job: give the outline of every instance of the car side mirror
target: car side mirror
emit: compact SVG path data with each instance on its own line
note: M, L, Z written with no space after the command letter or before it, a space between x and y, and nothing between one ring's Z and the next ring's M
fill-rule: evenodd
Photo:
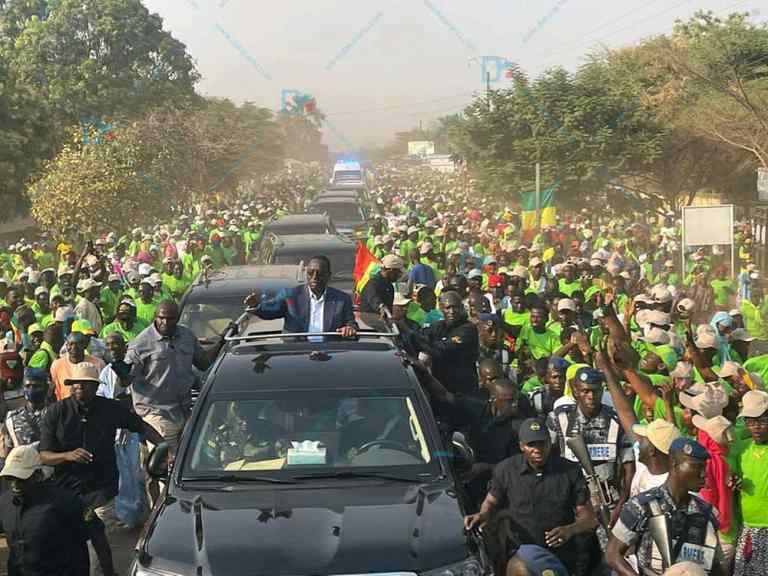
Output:
M454 467L459 471L469 470L475 464L475 457L474 452L466 440L464 435L460 432L454 431L451 437L451 454Z
M146 464L146 472L152 479L161 480L167 477L169 469L168 468L168 460L170 452L170 445L164 442L157 445L150 451Z

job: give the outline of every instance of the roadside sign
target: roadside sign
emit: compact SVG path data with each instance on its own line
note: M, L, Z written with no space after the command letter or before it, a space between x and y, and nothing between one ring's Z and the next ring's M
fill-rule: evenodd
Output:
M757 168L757 185L758 199L759 201L768 202L768 168Z

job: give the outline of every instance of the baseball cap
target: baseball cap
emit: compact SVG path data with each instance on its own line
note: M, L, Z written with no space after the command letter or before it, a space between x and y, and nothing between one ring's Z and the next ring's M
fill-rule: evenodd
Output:
M419 231L419 228L415 226L411 226L407 228L407 234L409 235L420 232Z
M31 335L37 332L42 333L43 331L42 327L38 323L34 323L28 326L27 332L30 336Z
M15 447L10 451L0 474L3 477L10 477L22 479L28 479L38 470L45 470L38 451L36 447L30 444Z
M673 298L671 293L667 287L663 285L655 285L651 291L651 295L655 302L660 303L666 303L671 302Z
M670 343L670 337L668 333L660 328L651 326L647 324L646 325L643 330L643 335L639 339L647 343L655 345L665 345Z
M83 319L76 319L72 324L71 331L74 333L81 333L89 335L95 335L96 332L89 320Z
M739 328L732 331L730 337L732 341L738 341L751 342L755 340L756 338L750 335L748 331L743 328Z
M530 259L529 263L530 267L535 267L540 265L544 262L538 257L534 257Z
M678 361L674 369L670 374L670 377L675 378L692 378L693 369L692 365L688 362Z
M733 423L722 415L717 416L708 419L697 414L693 416L692 421L695 427L706 432L716 443L722 443L724 439L723 437L725 432L728 428L732 427Z
M674 424L662 419L657 419L646 425L636 424L631 427L634 434L648 438L651 444L665 454L669 454L671 445L675 439L680 438L680 433Z
M677 304L677 311L682 312L688 313L692 312L695 306L695 302L689 298L682 298Z
M705 386L704 392L694 395L690 394L690 390L681 392L678 397L680 404L698 413L706 418L712 418L721 414L728 402L727 394L722 389L711 384Z
M768 393L761 391L754 390L746 393L742 398L742 409L738 416L739 417L747 417L754 418L762 416L768 409Z
M425 242L420 245L419 252L422 256L428 254L433 247L431 243L427 242Z
M71 318L75 317L74 311L71 307L67 306L61 306L56 309L54 320L57 322L64 322Z
M41 294L49 294L49 290L44 286L38 286L34 291L34 295L37 296Z
M549 432L544 422L536 418L527 418L521 425L518 434L519 441L526 444L534 442L543 441L549 439Z
M582 367L577 370L575 374L575 379L583 383L589 384L593 384L602 383L604 380L604 375L600 372L588 366L586 367Z
M77 285L77 290L80 292L84 292L90 289L101 286L101 283L97 282L90 278L86 278L79 281Z
M563 298L558 301L557 311L566 310L576 312L576 306L575 302L571 299L567 298Z
M519 265L514 267L510 275L513 277L523 278L524 279L528 277L528 270L523 266Z
M383 257L382 262L382 267L389 269L402 269L404 266L403 260L398 256L390 254Z
M700 443L690 438L680 436L671 443L669 454L671 455L678 454L683 454L690 457L698 459L705 460L709 458L709 453Z
M657 310L649 310L646 318L647 322L653 324L657 326L666 326L670 325L672 321L670 314Z
M515 557L522 561L531 576L568 576L568 572L566 568L558 557L550 551L540 546L531 544L525 544L518 547Z
M552 355L549 359L549 366L559 372L565 372L571 364L563 358L558 356Z
M719 372L717 372L717 375L722 378L728 378L737 375L742 366L738 363L731 361L727 361L723 363L723 364Z
M470 279L481 277L482 277L482 272L478 269L473 269L472 271L471 269L467 275L467 278Z
M716 337L713 332L706 331L698 333L695 339L695 343L698 348L702 349L713 348L718 348L717 344Z

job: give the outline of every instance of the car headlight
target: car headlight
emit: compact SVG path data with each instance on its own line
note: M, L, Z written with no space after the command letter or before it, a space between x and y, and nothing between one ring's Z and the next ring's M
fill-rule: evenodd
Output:
M484 572L483 568L480 562L477 558L471 556L462 561L445 566L422 573L421 576L482 576Z

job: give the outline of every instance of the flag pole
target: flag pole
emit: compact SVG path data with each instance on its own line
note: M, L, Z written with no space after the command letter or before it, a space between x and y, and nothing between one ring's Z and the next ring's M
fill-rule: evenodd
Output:
M535 177L536 181L535 200L535 222L536 227L541 228L540 223L540 213L539 215L540 207L540 164L538 161L535 166Z

